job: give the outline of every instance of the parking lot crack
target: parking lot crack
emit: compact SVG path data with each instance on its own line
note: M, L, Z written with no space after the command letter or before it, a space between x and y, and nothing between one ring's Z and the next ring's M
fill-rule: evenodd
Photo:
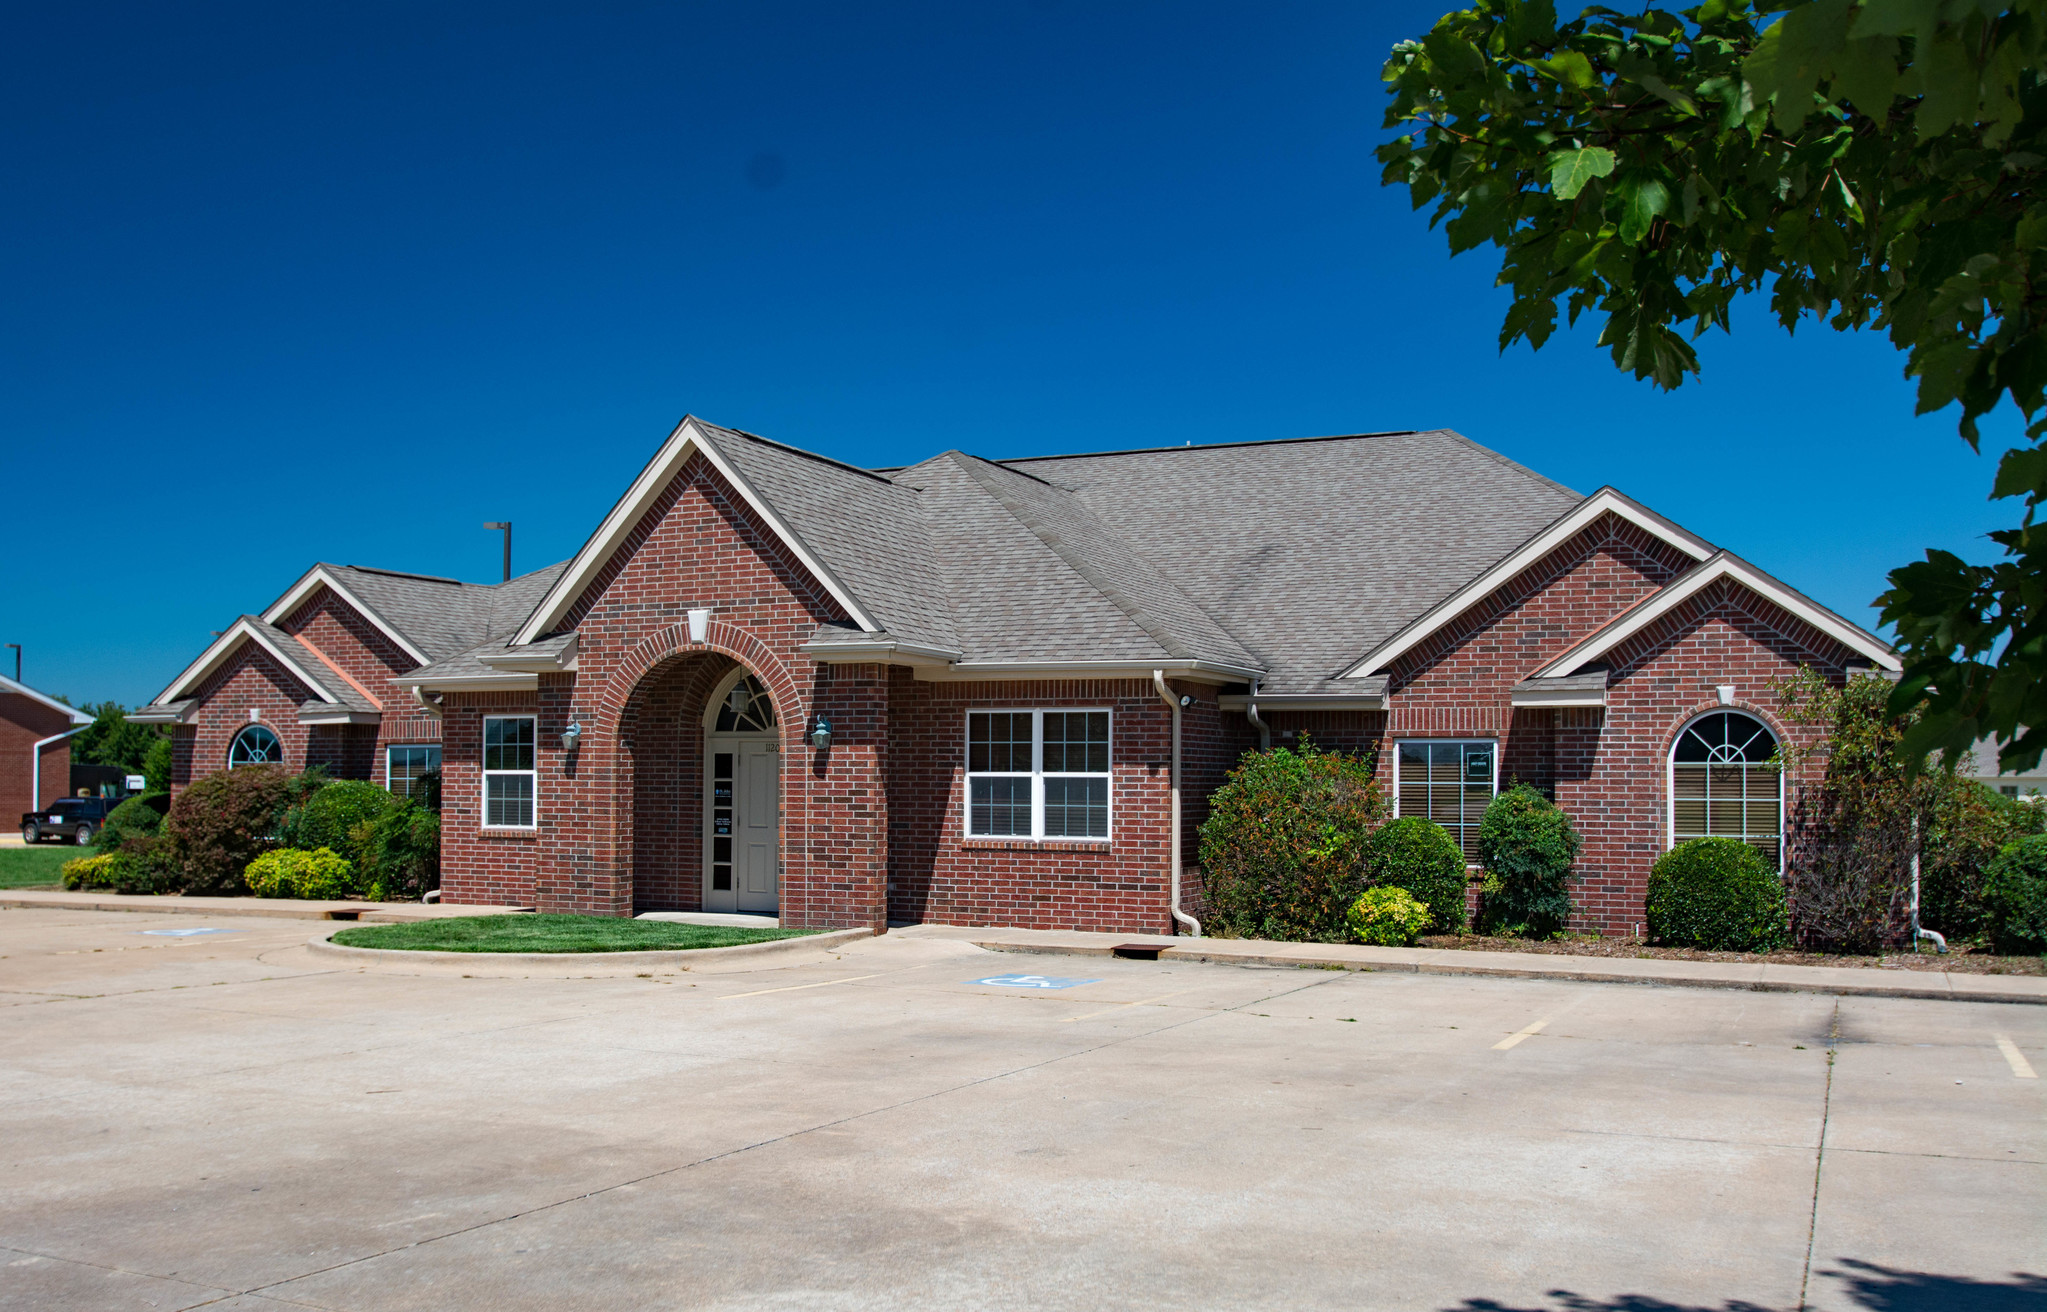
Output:
M1817 1227L1817 1216L1831 1106L1831 1088L1840 1036L1840 1005L1837 999L1833 1006L1827 1050L1821 1121L1815 1151L1815 1164L1806 1251L1800 1284L1798 1308L1802 1312L1809 1308L1808 1293Z

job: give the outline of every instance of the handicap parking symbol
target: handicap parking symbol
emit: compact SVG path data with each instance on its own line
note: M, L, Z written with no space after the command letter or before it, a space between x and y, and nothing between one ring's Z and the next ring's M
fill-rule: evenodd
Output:
M235 929L203 927L183 928L137 931L137 933L152 936L177 937L181 938L223 933L243 932Z
M1033 989L1065 989L1098 982L1099 980L1022 974L1013 974L988 977L967 982L973 985Z

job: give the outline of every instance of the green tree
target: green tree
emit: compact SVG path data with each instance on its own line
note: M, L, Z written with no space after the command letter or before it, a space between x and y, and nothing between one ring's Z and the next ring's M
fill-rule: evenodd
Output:
M1384 122L1400 134L1379 149L1385 183L1407 186L1416 209L1431 205L1454 253L1489 243L1505 252L1498 281L1514 291L1499 342L1543 345L1558 320L1596 311L1615 365L1666 389L1700 370L1689 339L1728 326L1734 296L1764 289L1787 331L1811 314L1838 329L1881 328L1906 355L1921 414L1960 404L1960 433L1974 447L1980 418L2008 398L2028 420L2027 444L2001 458L1991 496L2023 500L2018 526L1992 534L2004 558L1978 565L1939 548L1893 572L1881 603L1908 656L1893 709L1921 708L1900 749L1915 765L1928 752L1995 736L2005 769L2031 768L2047 746L2047 537L2032 521L2047 494L2047 198L2040 55L2047 38L2047 3L1991 0L1712 0L1687 8L1589 9L1560 25L1552 0L1479 0L1394 50L1383 72L1393 98Z
M72 759L78 763L117 766L130 773L146 774L150 751L158 742L169 743L168 735L157 726L132 723L126 719L124 707L112 700L80 708L94 717L94 722L71 739Z

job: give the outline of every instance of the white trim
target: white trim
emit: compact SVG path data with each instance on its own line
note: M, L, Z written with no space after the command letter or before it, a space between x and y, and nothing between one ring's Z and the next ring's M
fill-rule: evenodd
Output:
M1694 725L1715 714L1737 714L1756 722L1769 735L1773 744L1781 751L1782 739L1773 727L1759 715L1741 706L1716 705L1686 719L1671 739L1665 753L1666 852L1674 849L1678 842L1675 832L1675 753L1684 736ZM1788 844L1785 832L1786 811L1785 800L1785 771L1778 769L1777 828L1778 863L1776 869L1780 876L1784 873ZM1702 836L1731 837L1737 836L1708 834ZM1710 799L1707 814L1710 828ZM1742 827L1746 830L1746 810ZM1744 835L1736 841L1746 841Z
M770 729L719 731L715 727L718 710L735 686L749 676L759 682L758 674L743 664L736 664L718 682L704 704L703 729L705 734L729 737L772 737L779 743L783 728L781 715L782 709L777 703L772 692L765 683L761 683L761 688L775 714L775 724Z
M1115 711L1108 706L1065 706L1043 707L971 707L964 712L962 748L962 837L964 841L1018 841L1062 843L1112 844L1115 832L1116 752ZM1109 715L1108 768L1105 772L1083 771L1056 771L1054 777L1105 779L1108 833L1100 836L1049 835L1045 833L1046 792L1045 783L1048 776L1043 766L1044 742L1044 716L1048 714L1097 713ZM1032 717L1030 771L972 771L971 766L971 719L974 715L1028 714ZM1030 834L975 834L972 829L972 785L974 778L1027 778L1031 780Z
M326 586L422 666L432 663L432 658L422 651L403 634L350 591L322 565L317 565L276 602L262 613L260 618L267 624L273 624L293 611L320 585Z
M1400 819L1400 748L1408 743L1437 745L1442 744L1469 745L1484 744L1491 748L1492 773L1491 780L1491 798L1498 799L1501 761L1501 739L1497 737L1410 737L1393 739L1392 782L1393 803L1391 819ZM1478 868L1478 862L1467 857L1466 864L1467 870ZM1431 816L1423 816L1440 826L1444 823ZM1459 787L1463 784L1460 768Z
M1244 710L1255 703L1261 710L1280 712L1307 711L1325 711L1369 713L1383 711L1386 707L1384 694L1327 697L1306 695L1275 695L1262 692L1255 698L1247 694L1223 694L1216 699L1222 710Z
M340 705L339 699L271 639L267 623L259 627L249 615L239 618L153 701L160 704L178 700L216 669L246 641L254 641L282 665L322 701Z
M275 764L288 765L287 753L282 738L271 725L254 719L250 723L243 725L231 739L225 761L225 768L236 768L234 757L238 746L245 737L259 730L269 735L276 748L276 754L274 760L258 762L247 762L243 764Z
M684 418L572 561L508 645L526 645L551 630L590 586L656 500L680 472L690 455L700 451L806 568L846 610L865 632L878 632L882 628L788 526L762 495L719 453L693 417Z
M94 719L77 708L58 701L10 678L0 676L0 692L9 692L26 696L51 709L63 712L69 716L72 723L83 726L93 723Z
M547 673L576 670L580 636L573 634L557 651L536 653L514 649L474 653L474 659L491 669L535 673Z
M1216 684L1243 682L1263 675L1263 671L1197 660L1155 661L1139 662L1115 661L965 661L942 667L913 667L913 677L921 681L972 681L1046 679L1096 679L1129 678L1149 681L1153 670L1163 670L1167 675L1183 681Z
M502 691L506 692L535 691L538 687L538 674L502 674L498 675L464 675L414 681L401 676L398 680L416 690L437 691Z
M1530 708L1601 708L1607 704L1604 690L1590 692L1576 689L1518 689L1511 690L1510 703L1513 707Z
M1541 532L1374 649L1339 678L1363 678L1380 672L1469 609L1582 531L1602 515L1610 512L1701 561L1715 554L1712 545L1609 486L1603 487Z
M302 725L369 724L381 724L381 712L374 710L363 711L337 704L330 706L324 704L319 708L308 710L302 707L297 716L297 722Z
M529 713L511 713L496 715L485 714L479 727L479 826L481 830L505 832L529 832L537 829L540 795L538 786L540 755L537 715ZM486 768L488 725L491 720L524 720L534 724L533 766L519 770L491 769ZM489 822L489 780L493 777L506 777L527 775L532 781L531 803L533 820L526 824L493 824Z
M703 750L701 764L702 849L700 867L700 904L708 908L710 898L730 899L733 912L738 910L739 887L738 832L742 814L740 791L743 786L743 746L760 745L776 756L777 818L783 818L785 755L782 751L782 710L765 684L761 687L775 709L776 725L766 730L718 731L715 727L718 709L735 685L750 676L758 680L759 675L741 663L720 678L705 704L703 716ZM734 756L732 821L733 831L723 836L733 840L733 859L728 861L734 886L725 890L712 889L716 837L715 756L721 748ZM782 825L777 826L775 860L776 906L779 910L784 858Z
M1567 677L1620 645L1711 584L1723 578L1734 580L1847 647L1866 656L1886 670L1897 671L1903 667L1899 657L1873 636L1798 594L1731 553L1721 552L1698 568L1677 579L1535 673L1534 678Z

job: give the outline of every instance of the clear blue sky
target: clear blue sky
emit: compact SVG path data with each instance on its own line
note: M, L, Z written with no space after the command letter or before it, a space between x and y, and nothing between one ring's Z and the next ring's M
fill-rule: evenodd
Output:
M1935 542L1982 554L1991 463L1959 442L1949 414L1914 421L1900 358L1881 337L1780 331L1757 304L1703 348L1707 380L1667 396L1617 374L1587 331L1498 355L1494 255L1448 258L1443 239L1377 178L1382 60L1393 41L1425 30L1446 4L1036 3L403 5L28 6L13 13L1 85L6 203L0 205L1 641L25 643L28 682L76 700L146 701L238 613L262 609L315 559L495 580L499 546L482 521L513 519L521 571L569 556L685 411L870 466L907 462L953 446L992 457L1434 426L1453 428L1584 492L1610 482L1866 624L1885 572Z

